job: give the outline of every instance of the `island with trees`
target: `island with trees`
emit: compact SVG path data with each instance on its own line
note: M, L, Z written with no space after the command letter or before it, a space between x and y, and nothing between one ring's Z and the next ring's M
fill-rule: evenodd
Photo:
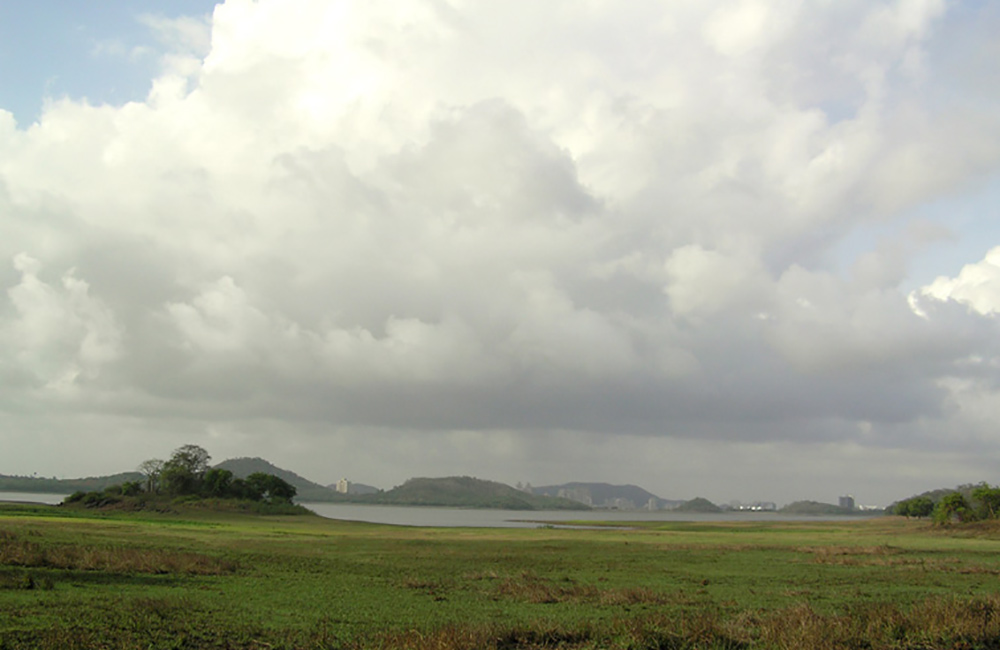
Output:
M252 473L244 478L237 477L228 469L209 466L210 454L200 446L188 444L176 449L168 460L150 459L140 464L139 469L143 480L127 480L119 484L110 485L100 490L74 492L63 501L64 505L94 508L149 509L160 510L181 504L209 506L219 509L249 510L259 512L308 514L308 509L291 503L297 492L295 487L277 475L260 472Z

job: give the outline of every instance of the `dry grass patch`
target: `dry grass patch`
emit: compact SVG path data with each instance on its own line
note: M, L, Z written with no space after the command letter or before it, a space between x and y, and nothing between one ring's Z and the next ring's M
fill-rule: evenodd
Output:
M902 549L886 545L878 546L832 546L800 547L795 550L811 556L814 563L827 565L858 566L909 567L943 569L947 564L959 562L955 559L937 559L930 561L926 557L915 556Z
M538 604L548 604L562 602L570 600L575 601L587 599L593 600L597 597L598 591L595 587L587 585L580 585L568 578L558 582L545 578L541 578L530 572L524 572L518 576L502 579L496 585L493 591L493 599L509 598L521 601Z
M541 577L526 571L518 575L502 577L493 572L472 575L470 579L480 579L495 582L490 590L490 597L495 600L508 599L535 604L548 604L565 602L588 603L604 606L625 606L643 604L676 604L678 600L677 596L661 593L647 587L608 588L587 584L581 584L570 578L553 579Z
M1000 597L962 600L934 599L905 610L890 604L862 605L840 614L820 614L806 604L774 612L745 611L729 617L714 607L691 612L659 613L647 616L622 618L597 626L584 623L568 627L540 623L517 627L497 625L449 626L429 631L411 631L379 635L356 647L404 648L410 650L497 650L557 648L567 649L608 648L661 650L671 648L782 649L839 650L844 649L897 650L901 648L938 649L997 648L1000 644Z
M408 630L404 632L381 634L350 646L354 648L381 648L397 650L535 650L546 648L558 648L569 650L576 648L593 648L594 633L584 625L573 629L543 624L521 628L498 625L475 626L450 625L431 631Z
M0 531L0 565L30 568L51 568L67 570L101 571L124 574L131 573L209 575L231 574L237 568L234 562L198 553L128 547L101 547L77 545L49 545L22 539L8 531Z
M812 562L819 564L849 566L876 566L942 572L951 572L963 574L1000 575L1000 569L995 567L973 566L966 566L961 558L952 556L928 558L914 555L898 548L883 545L868 547L835 546L825 547L804 547L796 550L812 555Z

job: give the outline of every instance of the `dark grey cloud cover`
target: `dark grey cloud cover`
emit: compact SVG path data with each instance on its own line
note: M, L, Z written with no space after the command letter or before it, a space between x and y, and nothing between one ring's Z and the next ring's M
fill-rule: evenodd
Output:
M812 2L386 2L229 0L206 21L145 18L158 35L176 41L144 101L115 106L68 99L50 102L36 124L20 124L0 109L0 473L93 474L127 469L185 443L202 444L217 458L258 454L321 482L346 477L389 487L413 475L469 474L513 483L588 480L637 483L666 497L829 501L850 491L863 503L884 503L923 489L997 478L999 250L986 240L959 265L915 274L975 223L946 212L949 200L988 214L1000 167L1000 119L995 67L997 12L987 4L925 0Z

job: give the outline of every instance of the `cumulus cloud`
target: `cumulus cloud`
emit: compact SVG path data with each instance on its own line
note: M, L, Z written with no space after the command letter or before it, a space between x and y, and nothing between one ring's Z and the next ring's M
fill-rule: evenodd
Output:
M1000 312L1000 247L990 249L983 260L965 266L955 278L941 276L919 291L920 295L942 301L950 300L967 305L969 309L981 314L988 315Z
M87 282L75 277L72 269L62 276L60 286L53 286L38 277L42 267L38 261L23 253L14 257L13 266L21 275L21 282L6 291L14 313L10 318L0 322L0 336L4 342L6 365L34 380L28 385L32 388L57 389L62 393L82 382L97 379L103 366L116 360L122 352L121 332L113 314L100 300L91 296Z
M476 446L517 472L539 440L586 441L591 473L614 440L642 455L700 443L700 459L724 441L803 456L804 448L877 451L883 459L902 448L913 463L930 440L987 441L980 407L993 392L992 354L998 253L909 297L901 292L911 248L894 242L861 253L846 274L831 262L836 245L858 227L903 219L920 227L919 207L982 183L1000 165L1000 122L976 84L954 81L963 63L935 33L952 10L941 0L816 3L788 2L480 3L227 0L208 21L142 19L171 50L145 101L115 107L57 101L27 130L0 114L0 256L14 263L0 274L7 296L0 312L5 390L31 392L39 417L71 400L158 438L166 418L201 441L233 449L279 435L345 452L341 441L351 439L373 474L407 473L400 459L393 470L375 469L375 441L431 440L456 452L426 459L429 466L460 472Z

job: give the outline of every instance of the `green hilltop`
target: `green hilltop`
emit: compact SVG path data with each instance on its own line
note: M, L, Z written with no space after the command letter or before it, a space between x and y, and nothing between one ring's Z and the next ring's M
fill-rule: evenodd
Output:
M673 511L677 512L704 513L717 513L722 511L719 507L707 499L700 497L696 497L677 506Z
M263 473L277 476L295 487L297 491L297 502L345 501L343 496L327 487L311 481L291 471L278 467L267 461L258 457L251 458L242 457L227 460L215 465L215 468L228 470L237 478L245 478L254 473Z
M801 515L844 515L859 514L859 512L854 510L837 505L813 501L806 500L802 501L797 501L783 507L778 511L784 514Z
M515 510L589 510L589 506L567 499L537 495L517 489L502 483L463 476L439 478L414 478L388 491L373 495L360 495L350 500L357 502L399 505L411 505L506 509Z

